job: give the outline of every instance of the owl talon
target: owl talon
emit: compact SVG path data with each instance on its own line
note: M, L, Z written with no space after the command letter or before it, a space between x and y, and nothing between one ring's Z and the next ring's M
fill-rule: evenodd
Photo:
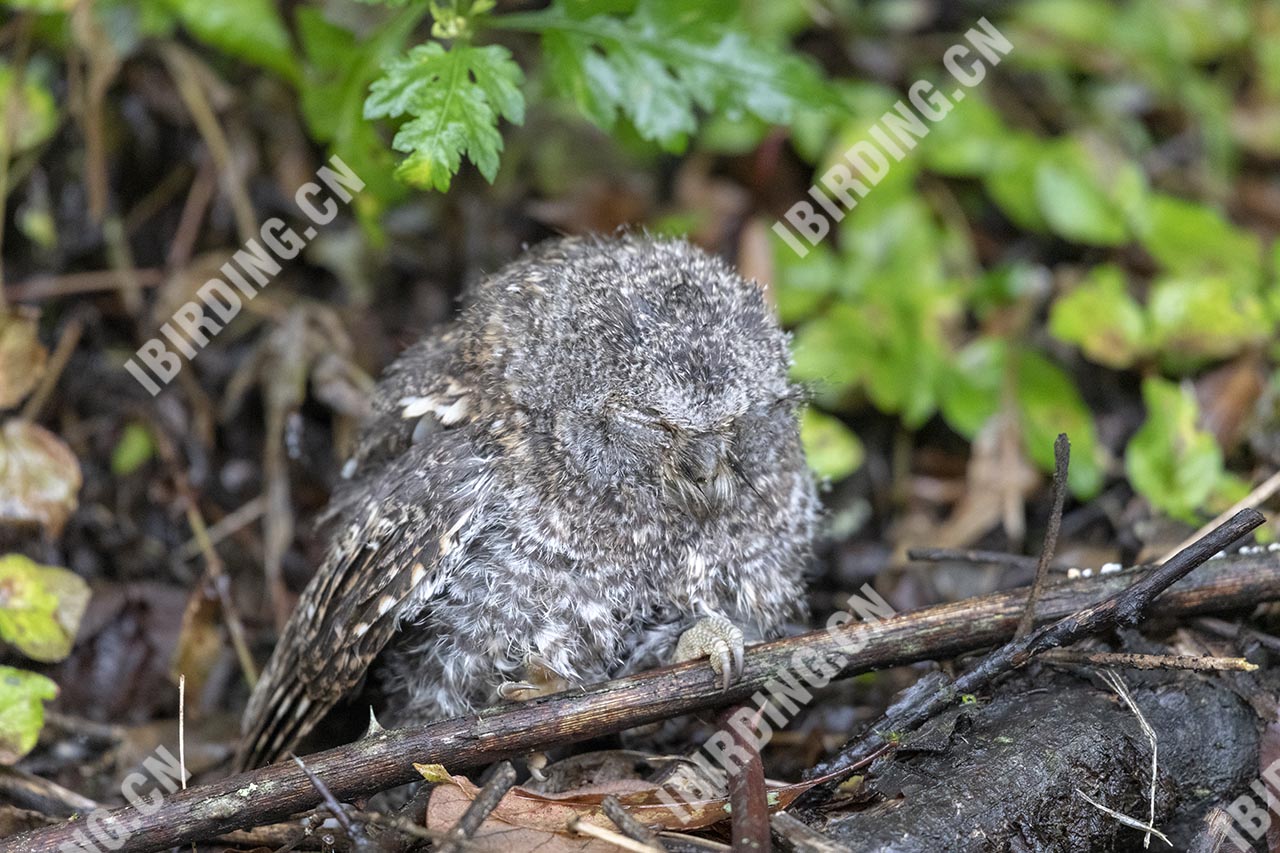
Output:
M501 684L496 691L501 699L509 701L526 701L539 695L539 686L527 681L509 681Z
M703 618L682 634L676 648L675 655L676 663L707 657L713 671L721 676L722 690L726 692L731 684L741 678L743 671L744 633L724 617L717 614Z

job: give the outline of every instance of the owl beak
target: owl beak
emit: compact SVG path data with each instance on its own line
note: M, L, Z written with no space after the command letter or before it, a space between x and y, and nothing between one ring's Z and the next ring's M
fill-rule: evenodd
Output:
M677 492L691 511L698 517L706 517L716 510L724 506L732 499L735 481L728 463L728 452L724 439L714 434L704 434L691 437L680 450L678 460L679 481Z
M701 485L714 479L724 460L724 444L718 437L710 435L701 435L691 438L681 452L680 465L681 473L692 482Z

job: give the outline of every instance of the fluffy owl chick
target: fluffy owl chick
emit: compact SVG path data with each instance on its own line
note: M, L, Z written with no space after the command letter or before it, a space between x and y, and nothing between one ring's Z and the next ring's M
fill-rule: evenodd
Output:
M636 237L567 239L546 244L475 286L457 320L406 351L379 385L372 415L327 516L334 529L326 559L302 596L248 704L239 759L244 768L267 762L289 749L367 676L382 699L381 722L400 725L461 714L496 700L601 680L669 661L707 656L726 680L740 671L742 643L767 637L802 611L802 576L818 504L797 434L797 389L788 382L788 344L760 290L719 261L682 242Z

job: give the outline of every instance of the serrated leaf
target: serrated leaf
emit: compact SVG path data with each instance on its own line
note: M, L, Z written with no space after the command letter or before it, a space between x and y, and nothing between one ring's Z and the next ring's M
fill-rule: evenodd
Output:
M69 654L90 596L88 585L77 575L63 568L39 565L23 555L11 554L0 558L0 639L13 645L29 657L42 662L53 662L63 659Z
M34 748L44 721L44 701L55 699L59 691L55 683L42 675L6 666L0 666L0 765L13 765Z
M40 426L18 419L10 419L0 429L0 523L36 523L45 527L51 536L56 536L77 504L77 496L82 480L79 464L74 455L59 438Z
M276 6L268 0L219 0L213 3L206 0L164 0L188 31L198 39L228 54L272 70L291 81L299 80L299 68L287 30Z
M0 312L0 409L12 407L27 396L42 376L48 352L38 340L38 312L18 308L8 312Z
M1049 327L1052 334L1061 340L1079 346L1089 359L1099 364L1119 369L1131 367L1146 351L1148 341L1147 324L1143 308L1129 292L1123 270L1112 265L1101 265L1092 269L1084 281L1056 301L1051 311Z
M834 481L847 477L860 467L865 457L863 445L856 435L838 419L810 407L803 412L800 423L801 438L809 467L821 477Z
M496 126L501 117L518 124L524 121L524 98L519 88L524 76L506 49L495 45L477 47L460 42L447 49L436 41L413 47L407 55L391 59L383 66L383 75L373 83L363 111L366 119L411 117L398 130L392 146L409 155L396 171L409 184L445 191L460 167L464 153L491 183L496 176L503 143Z
M1129 442L1125 456L1126 472L1133 487L1155 507L1172 516L1195 523L1197 511L1213 493L1223 473L1223 454L1212 434L1198 427L1199 409L1193 394L1176 383L1153 377L1144 380L1142 391L1148 419Z
M680 150L697 126L696 108L734 118L749 114L772 123L787 124L800 106L817 108L831 103L830 93L811 64L753 37L735 23L732 4L675 4L658 0L639 0L629 18L598 11L588 15L559 3L544 11L496 18L493 25L541 32L549 76L554 86L573 101L590 121L608 130L620 115L626 115L643 138L656 142L669 150Z

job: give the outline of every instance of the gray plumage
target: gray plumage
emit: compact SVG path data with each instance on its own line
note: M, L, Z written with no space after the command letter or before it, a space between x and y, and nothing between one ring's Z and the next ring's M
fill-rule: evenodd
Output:
M797 436L797 389L788 382L788 345L760 288L687 243L635 236L618 239L567 239L549 242L475 286L457 320L410 348L392 365L375 394L374 409L328 514L334 531L327 557L299 602L245 710L240 764L248 767L278 758L369 675L388 699L382 722L400 724L456 715L493 702L502 687L593 682L670 661L684 632L680 657L707 655L728 679L728 649L743 638L765 638L803 611L802 577L818 503Z

